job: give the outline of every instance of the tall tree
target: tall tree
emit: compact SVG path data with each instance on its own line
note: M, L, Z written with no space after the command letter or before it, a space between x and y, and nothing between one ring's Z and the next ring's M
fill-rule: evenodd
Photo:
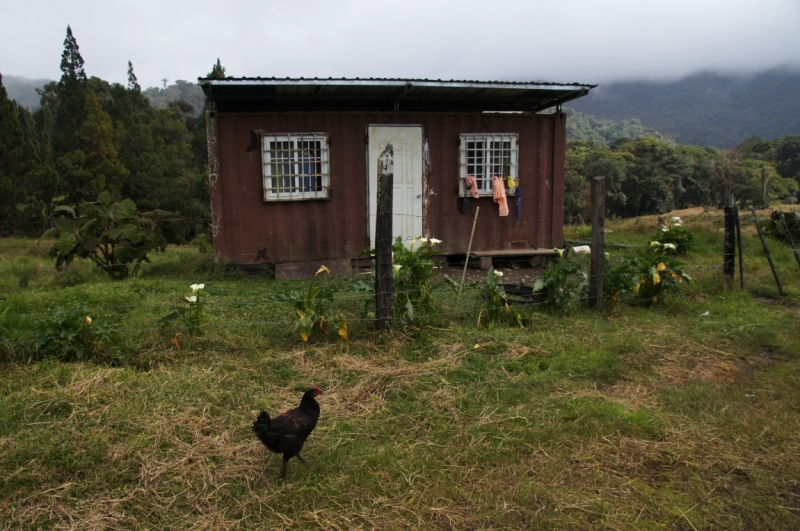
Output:
M211 71L206 77L210 79L223 79L226 77L225 73L226 69L222 66L219 58L218 57L216 64L213 66Z
M0 76L0 231L11 232L22 232L26 225L8 227L10 221L43 222L45 218L46 206L58 189L57 181L54 170L43 161L40 153L34 120L29 112L8 98ZM31 226L35 231L41 234L41 226Z
M84 112L85 105L87 78L83 67L84 61L80 54L78 45L70 27L68 25L61 62L62 75L58 85L58 103L55 118L53 137L53 148L56 158L76 149L76 133L86 119Z
M72 33L71 27L68 24L64 45L64 49L60 66L62 73L62 83L69 81L81 83L85 83L87 79L84 69L84 60L80 54L77 42Z
M19 186L19 180L30 171L31 154L22 140L24 136L23 127L18 118L17 107L16 103L8 98L6 89L2 84L2 77L0 74L0 231L3 230L15 211L17 203L25 198Z
M82 200L95 200L100 192L107 191L118 197L122 186L129 173L118 157L118 146L125 133L119 128L115 130L110 117L101 107L94 93L90 91L85 99L84 122L76 133L76 148L59 158L58 169L67 182L70 202L77 203Z
M128 61L127 84L127 89L132 90L141 91L141 88L136 77L134 73L132 64L130 60Z

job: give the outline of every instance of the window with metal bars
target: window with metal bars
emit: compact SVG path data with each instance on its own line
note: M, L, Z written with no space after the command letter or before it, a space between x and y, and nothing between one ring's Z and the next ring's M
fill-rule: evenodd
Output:
M493 195L492 178L496 176L502 178L507 194L514 195L518 178L518 152L517 147L518 135L514 133L477 133L460 135L460 197L468 193L465 182L467 176L473 176L476 181L478 193L482 195Z
M303 133L301 134L280 134L262 135L263 188L265 202L329 199L330 192L328 135L324 133Z

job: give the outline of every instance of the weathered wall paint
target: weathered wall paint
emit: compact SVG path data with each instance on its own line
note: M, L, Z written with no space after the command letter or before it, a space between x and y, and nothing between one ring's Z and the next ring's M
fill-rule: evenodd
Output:
M217 261L280 263L278 262L354 258L370 247L367 226L366 130L370 124L422 124L424 133L424 226L429 236L442 240L441 250L449 254L465 253L475 209L482 206L473 244L474 251L505 249L522 245L544 247L560 245L563 233L563 192L565 136L565 116L492 113L417 113L321 112L217 113L215 125L209 127L209 158L215 254ZM328 132L330 142L331 200L272 203L262 203L262 181L261 156L258 150L247 151L253 130L263 130L265 134L282 133ZM459 134L477 132L519 133L519 183L523 190L522 216L516 221L513 196L509 198L509 217L499 218L492 198L472 199L468 214L461 214L458 193Z

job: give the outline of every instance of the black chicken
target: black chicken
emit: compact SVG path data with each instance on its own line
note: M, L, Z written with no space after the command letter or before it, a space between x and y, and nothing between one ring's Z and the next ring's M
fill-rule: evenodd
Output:
M316 426L320 413L320 406L314 398L322 393L319 387L314 387L305 392L298 407L288 411L273 419L272 420L267 412L262 411L253 425L253 429L263 444L273 452L283 454L281 477L287 479L287 463L291 458L296 456L302 463L306 462L299 454L306 440Z

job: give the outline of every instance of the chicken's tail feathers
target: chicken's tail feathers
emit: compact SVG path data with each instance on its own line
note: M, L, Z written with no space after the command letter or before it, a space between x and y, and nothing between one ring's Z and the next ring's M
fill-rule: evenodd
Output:
M270 416L266 411L262 411L259 415L257 419L253 424L253 430L258 434L268 431L271 427L271 420Z

